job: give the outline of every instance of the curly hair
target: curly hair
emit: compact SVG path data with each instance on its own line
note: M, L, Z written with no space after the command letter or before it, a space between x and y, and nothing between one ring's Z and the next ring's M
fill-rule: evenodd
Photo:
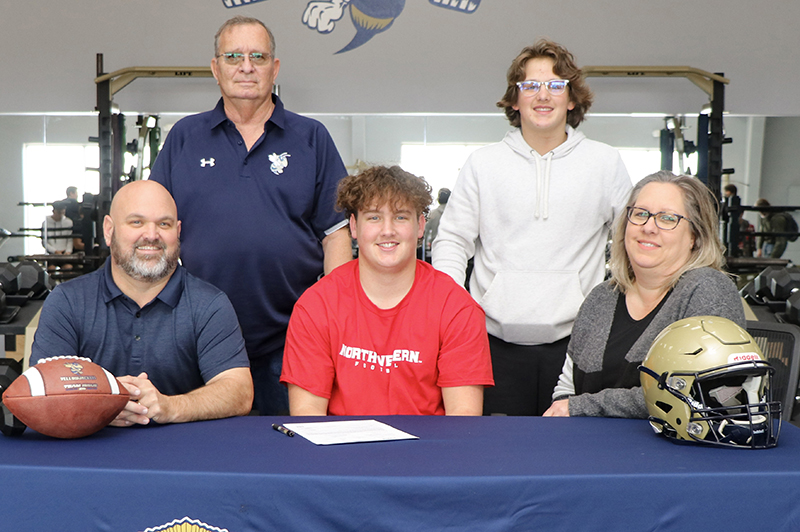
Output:
M406 205L410 206L418 216L423 214L427 216L432 199L430 185L422 178L405 171L400 166L373 166L354 175L350 175L342 179L338 184L336 210L344 211L348 219L354 214L357 218L358 211L386 204L390 204L395 206Z
M503 108L510 123L513 127L520 127L520 112L512 108L518 103L519 91L516 83L525 79L525 67L529 60L539 58L549 58L553 60L553 72L561 78L569 80L568 89L569 99L574 105L574 109L567 111L567 123L575 129L582 122L593 102L593 94L585 80L582 70L578 67L572 54L560 44L545 39L541 39L532 45L524 48L512 63L507 72L507 89L501 100L496 103L497 107Z
M687 263L673 275L668 284L671 289L685 272L695 268L708 267L724 272L724 250L718 235L718 204L711 190L696 177L685 175L675 175L668 171L660 171L646 177L637 183L631 192L627 206L634 206L643 188L650 183L666 183L675 185L680 189L694 241L694 245ZM628 221L626 208L615 221L609 264L612 283L620 292L625 293L633 287L635 276L625 246L625 237Z

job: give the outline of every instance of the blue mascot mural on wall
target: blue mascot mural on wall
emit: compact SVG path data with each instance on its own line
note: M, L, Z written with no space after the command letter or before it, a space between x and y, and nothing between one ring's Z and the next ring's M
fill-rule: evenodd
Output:
M349 7L351 19L356 29L356 34L350 43L336 53L343 53L359 47L368 41L374 36L390 28L396 18L403 10L405 6L405 0L332 0L328 1L310 1L303 15L303 24L322 33L330 33L335 28L335 22L341 19L345 8Z
M350 42L335 54L347 52L359 47L366 43L376 35L389 29L405 7L405 0L325 0L323 1L309 1L303 14L302 19L303 24L309 28L323 34L333 32L336 24L344 15L345 10L349 8L350 17L356 29L356 34ZM479 7L481 0L428 0L431 5L464 13L473 13ZM260 2L266 0L222 0L224 5L229 8Z

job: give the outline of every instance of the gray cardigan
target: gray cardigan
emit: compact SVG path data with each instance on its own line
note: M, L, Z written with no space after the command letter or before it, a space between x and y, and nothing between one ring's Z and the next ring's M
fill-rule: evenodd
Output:
M564 369L554 392L554 399L561 399L569 395L569 416L591 416L644 418L648 415L641 387L626 389L606 389L599 392L574 395L574 386L572 380L572 363L586 373L600 371L619 293L607 281L594 288L583 303L576 319L568 349L568 357ZM630 363L643 361L654 339L665 327L678 320L691 316L712 315L728 318L742 327L746 326L743 305L735 285L727 275L719 271L707 267L688 271L679 280L669 298L625 357Z

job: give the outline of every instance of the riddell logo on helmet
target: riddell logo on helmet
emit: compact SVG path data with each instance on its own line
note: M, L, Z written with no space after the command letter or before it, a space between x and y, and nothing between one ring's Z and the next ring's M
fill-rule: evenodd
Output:
M752 352L748 353L743 353L733 354L729 355L728 359L728 363L732 363L750 361L754 361L761 360L761 357L757 353Z

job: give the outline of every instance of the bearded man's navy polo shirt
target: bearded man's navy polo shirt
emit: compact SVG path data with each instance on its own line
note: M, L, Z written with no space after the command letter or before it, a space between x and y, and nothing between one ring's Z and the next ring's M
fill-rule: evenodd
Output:
M244 343L234 310L224 293L210 284L191 275L180 265L161 292L143 308L122 293L112 279L111 260L107 259L104 268L58 285L44 302L32 349L31 366L46 356L75 355L89 358L116 376L147 374L149 379L162 394L175 395L187 393L198 388L223 371L249 365Z
M236 310L251 360L282 351L289 319L294 304L302 293L323 274L323 255L321 239L346 224L343 214L334 210L337 183L347 172L330 135L321 123L285 110L280 98L273 95L275 107L262 136L249 151L234 124L226 117L222 98L214 110L181 119L173 126L157 159L150 178L164 185L174 197L182 224L181 259L188 271L220 288L227 294Z

